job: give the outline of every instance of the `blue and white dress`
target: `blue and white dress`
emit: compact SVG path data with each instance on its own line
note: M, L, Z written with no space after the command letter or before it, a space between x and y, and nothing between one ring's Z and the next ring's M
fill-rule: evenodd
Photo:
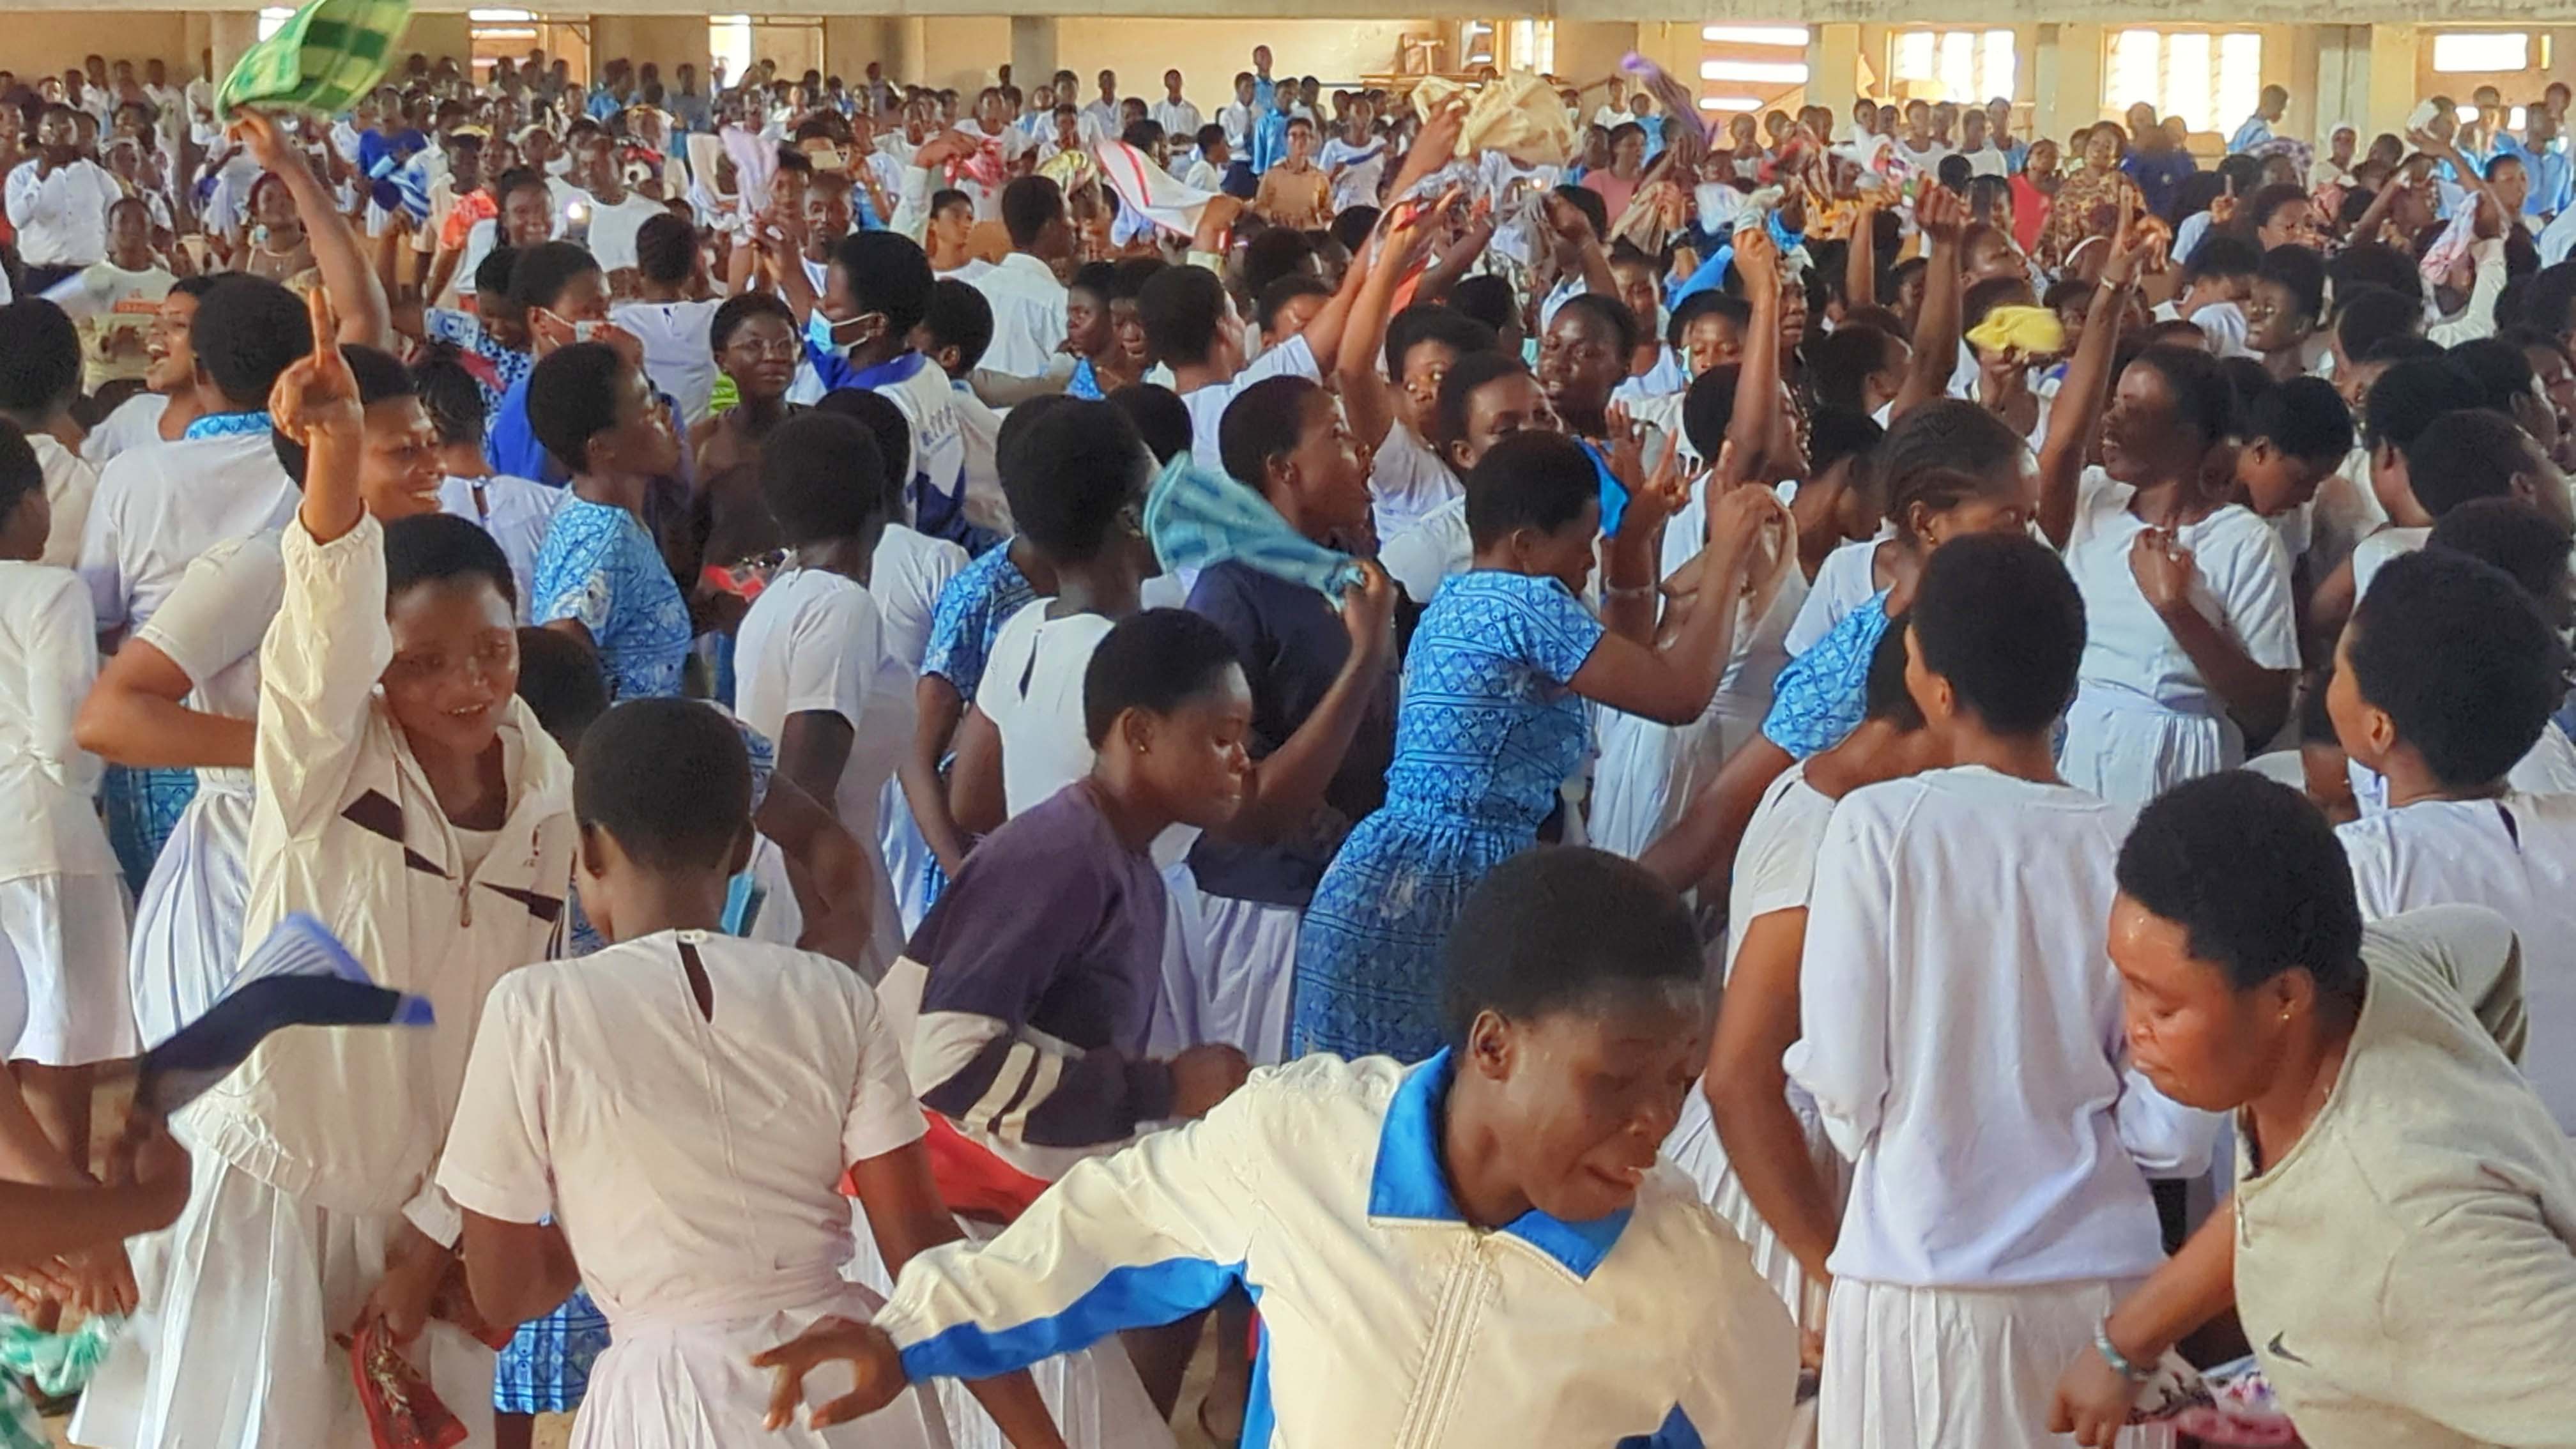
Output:
M598 651L612 699L679 696L683 669L694 639L686 601L653 538L631 511L573 496L567 497L555 516L535 562L531 620L538 625L575 618L587 628Z
M1605 633L1601 623L1558 579L1480 569L1447 580L1423 616L1410 645L1384 807L1362 821L1340 847L1308 909L1298 937L1291 1056L1324 1050L1350 1059L1381 1052L1409 1062L1426 1059L1444 1045L1438 1007L1439 950L1467 895L1490 869L1529 846L1589 747L1589 713L1568 685Z

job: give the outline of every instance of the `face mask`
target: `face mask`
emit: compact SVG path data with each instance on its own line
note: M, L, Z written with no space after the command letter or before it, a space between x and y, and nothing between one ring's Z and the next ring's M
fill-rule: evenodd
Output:
M809 313L806 325L806 339L813 348L826 353L839 353L858 339L847 344L840 339L840 330L857 326L864 318L855 318L835 324L818 309Z

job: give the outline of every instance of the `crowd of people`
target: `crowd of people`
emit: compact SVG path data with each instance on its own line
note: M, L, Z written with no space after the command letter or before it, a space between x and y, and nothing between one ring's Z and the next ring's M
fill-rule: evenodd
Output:
M69 1429L92 1447L363 1445L435 1398L475 1444L528 1444L535 1414L575 1411L578 1445L1156 1445L1186 1413L1213 1439L1257 1444L2028 1445L2552 1446L2576 1427L2576 747L2570 740L2576 289L2566 99L2429 98L2403 134L2290 139L2277 86L2209 168L2148 105L2064 136L2028 134L2007 100L1700 117L1693 91L1645 63L1579 86L1521 73L1330 91L1257 49L1218 107L1174 69L1149 101L1106 72L975 91L610 61L591 86L539 52L486 67L409 56L347 116L214 112L211 85L117 63L0 85L9 301L0 311L0 842L0 1275L32 1328L121 1319ZM312 917L435 1025L290 1028L174 1118L93 1127L99 1083L224 1000L246 952L292 916Z

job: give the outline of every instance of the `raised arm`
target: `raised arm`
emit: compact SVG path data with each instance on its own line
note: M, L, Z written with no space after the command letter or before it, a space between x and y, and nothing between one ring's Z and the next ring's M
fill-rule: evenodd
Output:
M1710 460L1718 469L1712 487L1730 487L1756 479L1777 480L1787 423L1781 403L1781 277L1777 246L1766 227L1752 227L1736 233L1734 264L1741 276L1751 309L1729 423L1719 459Z
M300 153L280 135L273 120L262 112L245 110L233 123L233 133L248 146L256 160L285 186L303 219L315 264L338 315L335 341L383 349L391 345L390 308L384 287L360 237L336 208Z
M1858 192L1846 259L1845 304L1847 311L1876 304L1876 287L1878 271L1874 221L1880 206L1880 192L1876 189L1865 189Z
M1344 593L1340 611L1350 638L1350 649L1336 678L1306 720L1276 750L1256 763L1240 809L1221 833L1233 838L1277 841L1309 820L1351 747L1359 727L1387 677L1397 588L1382 569L1370 562L1363 585Z
M2071 535L2078 499L2078 490L2089 443L2106 406L2119 327L2148 251L2131 216L2124 213L2102 270L2091 313L2100 323L2086 328L2050 413L2048 432L2040 452L2034 514L2047 541L2062 550Z
M1682 627L1659 649L1616 634L1605 634L1569 682L1577 693L1601 703L1663 723L1679 725L1697 718L1706 708L1729 660L1744 570L1754 551L1756 533L1782 514L1780 506L1767 489L1739 488L1710 503L1708 544L1701 555L1698 604Z
M1945 186L1934 185L1923 188L1915 203L1918 226L1934 245L1925 280L1924 297L1918 318L1909 367L1891 411L1891 419L1900 417L1919 404L1944 395L1947 381L1956 364L1962 323L1964 248L1961 241L1966 225L1966 204Z

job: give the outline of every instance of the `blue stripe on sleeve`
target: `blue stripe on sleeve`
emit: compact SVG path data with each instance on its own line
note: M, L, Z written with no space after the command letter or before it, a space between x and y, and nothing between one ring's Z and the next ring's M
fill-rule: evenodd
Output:
M1057 1314L996 1330L976 1323L959 1323L901 1351L906 1377L914 1383L937 1377L980 1379L1020 1369L1044 1359L1081 1349L1116 1331L1167 1324L1213 1305L1224 1292L1241 1280L1243 1264L1222 1265L1197 1259L1176 1258L1153 1264L1123 1266L1108 1273L1095 1286Z

